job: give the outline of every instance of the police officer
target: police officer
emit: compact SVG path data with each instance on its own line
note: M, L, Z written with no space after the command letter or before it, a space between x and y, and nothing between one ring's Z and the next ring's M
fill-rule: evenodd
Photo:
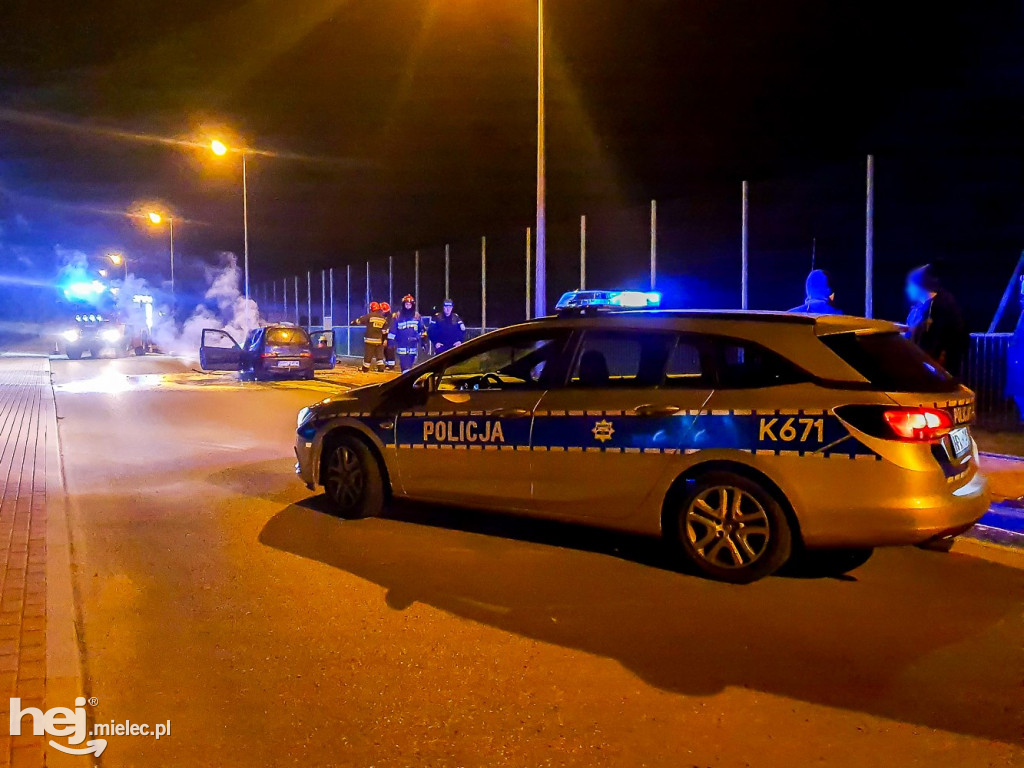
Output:
M439 354L462 344L465 338L466 327L460 316L453 311L453 301L447 298L443 304L443 311L434 316L428 331L428 335L433 347L434 354Z
M805 282L805 302L799 306L789 310L790 313L801 313L825 315L842 315L842 311L833 304L835 296L828 273L823 270L815 269L810 272Z
M362 365L363 372L367 372L374 368L381 372L384 366L382 357L384 342L386 336L387 314L381 310L381 306L378 302L374 301L369 304L369 312L351 322L353 326L365 326L366 330L364 336L364 359Z
M392 329L392 334L402 373L415 365L420 339L422 318L416 310L416 304L415 299L410 293L402 298L402 304L398 312L394 314Z
M959 375L967 336L960 309L952 295L944 289L933 266L927 264L911 271L907 276L905 291L912 304L907 321L908 330L906 335L939 364L955 375Z

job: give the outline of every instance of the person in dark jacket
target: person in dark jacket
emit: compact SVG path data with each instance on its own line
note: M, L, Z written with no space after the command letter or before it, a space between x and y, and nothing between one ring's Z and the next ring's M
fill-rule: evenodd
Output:
M805 303L788 311L792 313L801 313L825 315L842 315L842 311L834 305L834 293L828 273L820 269L815 269L810 272L805 281Z
M392 371L396 368L395 336L394 333L394 316L391 311L391 305L387 302L381 302L380 307L386 318L386 324L384 329L382 329L383 344L384 344L383 355L386 371Z
M445 299L442 312L435 315L428 330L428 335L436 355L462 344L465 338L466 327L459 315L453 311L453 302L449 299Z
M384 364L382 356L386 334L387 316L381 309L380 304L375 301L370 303L368 313L351 322L352 326L365 326L366 330L364 336L364 357L362 369L365 373L373 368L383 372Z
M393 317L391 332L402 372L406 371L415 365L420 339L422 318L416 310L416 304L415 299L410 293L402 298L402 304L398 311Z
M933 359L954 375L959 375L963 356L966 346L967 335L960 310L953 296L943 288L937 274L931 264L916 268L907 274L905 293L912 304L907 321L908 331L905 335Z

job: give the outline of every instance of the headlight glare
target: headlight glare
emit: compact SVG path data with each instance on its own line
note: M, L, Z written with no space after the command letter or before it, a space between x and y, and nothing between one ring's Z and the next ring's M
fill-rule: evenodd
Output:
M81 336L81 332L77 329L69 329L60 334L64 339L69 342L73 342L77 341Z

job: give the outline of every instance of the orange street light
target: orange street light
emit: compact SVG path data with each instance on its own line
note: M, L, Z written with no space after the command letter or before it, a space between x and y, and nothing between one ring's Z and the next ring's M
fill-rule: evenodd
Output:
M173 217L167 215L166 219L169 227L170 272L170 278L172 298L172 304L175 297L174 253L174 244ZM148 218L153 225L160 225L164 219L164 216L155 211L148 212Z
M244 236L244 292L246 303L245 316L247 325L249 325L250 317L249 300L250 296L249 283L249 263L247 185L246 170L246 156L244 151L238 151L241 155L242 165L243 220ZM218 139L213 139L210 144L211 151L216 155L223 156L228 152L228 147Z
M160 224L162 220L162 216L158 213L154 212L149 212L148 217L151 223L155 225Z

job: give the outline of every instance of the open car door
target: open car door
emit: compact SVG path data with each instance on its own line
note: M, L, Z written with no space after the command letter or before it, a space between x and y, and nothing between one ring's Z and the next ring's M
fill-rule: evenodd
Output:
M312 352L315 369L334 369L336 362L335 343L334 330L324 330L310 333Z
M200 365L203 370L218 371L238 371L241 366L241 356L242 350L235 340L227 332L217 329L203 329L200 350Z

